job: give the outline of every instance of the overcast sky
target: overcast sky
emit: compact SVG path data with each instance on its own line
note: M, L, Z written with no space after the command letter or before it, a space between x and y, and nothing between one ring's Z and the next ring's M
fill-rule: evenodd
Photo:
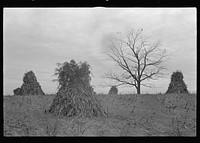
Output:
M4 94L13 94L13 89L21 86L24 73L27 71L33 70L42 88L45 93L56 93L58 83L51 81L55 78L53 75L56 67L56 63L62 63L73 59L77 62L82 61L87 61L91 66L93 75L91 83L97 93L108 93L109 87L100 86L108 82L103 78L104 74L112 69L116 69L114 64L105 60L107 48L105 42L106 37L113 33L122 32L128 28L143 28L143 34L156 40L160 40L162 44L160 48L166 49L170 55L170 61L166 65L168 69L168 75L155 82L148 81L153 84L154 88L142 88L142 93L149 93L164 92L167 90L172 72L177 70L181 70L184 76L184 80L188 87L188 91L196 91L196 69L197 65L196 40L196 8L108 8L102 8L98 7L96 8L11 8L4 8L3 21L3 30L4 72ZM119 93L132 93L137 91L133 88L119 88Z

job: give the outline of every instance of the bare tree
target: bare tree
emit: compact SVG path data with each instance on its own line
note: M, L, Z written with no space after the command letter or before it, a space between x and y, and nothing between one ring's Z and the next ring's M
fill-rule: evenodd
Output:
M155 80L162 76L165 73L162 71L166 70L165 66L162 64L166 62L168 55L167 57L166 50L159 49L160 43L160 41L156 42L150 42L150 38L146 38L142 35L143 29L139 29L135 31L134 28L123 33L118 33L108 41L110 41L110 51L108 54L109 58L113 61L121 68L123 72L121 75L112 73L112 72L106 74L105 78L107 78L115 81L118 83L117 86L123 85L127 85L134 86L137 90L137 94L141 93L140 88L141 90L141 86L150 87L151 87L151 85L146 83L143 83L143 81L151 79L151 80Z

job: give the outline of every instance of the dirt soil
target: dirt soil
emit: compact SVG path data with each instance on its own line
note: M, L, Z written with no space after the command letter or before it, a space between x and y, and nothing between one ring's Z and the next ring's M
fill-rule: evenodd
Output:
M46 110L49 109L55 95L31 96L4 96L3 109L4 107L4 136L196 136L196 94L154 94L134 95L130 94L122 95L104 95L98 94L96 96L109 116L87 119L89 118L70 118L55 116L47 113Z

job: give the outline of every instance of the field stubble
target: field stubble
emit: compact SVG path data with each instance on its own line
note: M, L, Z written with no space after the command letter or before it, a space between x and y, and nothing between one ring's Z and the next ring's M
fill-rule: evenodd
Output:
M104 109L108 113L108 117L98 117L89 119L77 118L68 118L50 115L44 111L49 108L55 95L35 96L4 96L4 101L3 105L4 109L4 136L196 136L196 94L165 94L167 95L158 94L130 95L132 94L120 95L108 95L98 94L96 96Z

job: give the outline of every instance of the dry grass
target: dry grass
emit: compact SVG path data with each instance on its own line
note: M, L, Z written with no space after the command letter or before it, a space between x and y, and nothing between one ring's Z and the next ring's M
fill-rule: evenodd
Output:
M159 94L150 94L138 95L138 96L129 94L125 95L99 95L98 93L97 98L109 115L106 117L98 117L89 119L85 118L69 118L54 116L50 114L46 114L45 110L49 108L55 95L47 96L49 95L41 96L4 96L4 101L3 105L4 109L4 136L196 136L196 94L169 94L165 95Z

